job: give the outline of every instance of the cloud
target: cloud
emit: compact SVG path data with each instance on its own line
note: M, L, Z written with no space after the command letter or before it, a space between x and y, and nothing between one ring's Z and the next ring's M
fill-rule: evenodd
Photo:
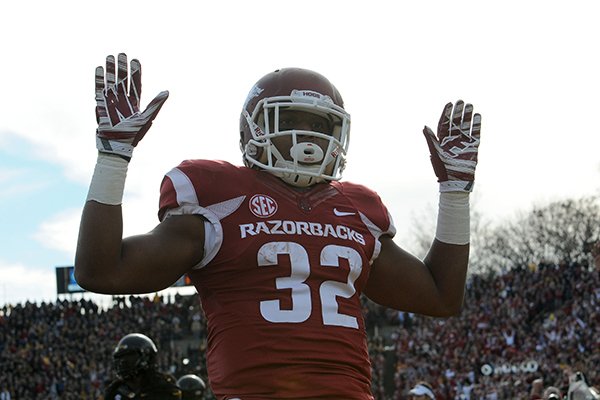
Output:
M32 237L45 248L60 251L65 253L70 257L74 257L78 237L80 221L81 221L82 208L72 208L63 210L40 223ZM132 196L129 201L126 195L126 200L123 205L124 237L149 231L158 223L155 204L137 196Z
M77 239L79 224L81 216L81 209L70 209L61 212L53 216L49 219L41 223L38 230L34 235L35 239L47 248L66 252L73 255Z
M56 280L54 270L49 268L43 269L38 269L20 264L8 264L0 260L0 276L2 276L2 282L0 286L0 297L1 303L11 303L9 304L23 303L28 300L33 302L46 301L54 301L56 298Z
M23 171L18 169L0 169L0 184L3 184L12 180L19 176L23 173Z
M0 259L0 276L2 276L2 281L0 284L0 306L7 304L15 305L18 304L23 304L27 301L38 304L42 302L55 302L59 296L57 293L56 280L56 273L54 268L49 268L39 269L21 264L9 264ZM79 294L59 295L63 297L71 298L84 297L92 300L103 307L108 308L112 303L112 296L87 292ZM174 293L175 289L168 289L158 293L162 295L170 293ZM185 288L185 294L189 294L193 293L193 288ZM154 294L147 294L151 296Z
M0 194L0 201L5 200L10 198L25 197L32 193L39 192L48 187L49 186L48 182L41 181L27 182L20 178L24 177L28 172L24 170L6 169L0 169L0 184L3 188Z

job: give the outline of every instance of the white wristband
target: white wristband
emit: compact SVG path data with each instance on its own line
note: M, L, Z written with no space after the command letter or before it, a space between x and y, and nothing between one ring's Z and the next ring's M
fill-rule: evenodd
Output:
M439 199L439 207L437 223L436 239L445 243L459 245L464 245L469 243L470 239L470 217L469 196L469 192L441 192Z
M118 156L112 155L105 153L99 152L97 162L91 181L87 197L87 201L92 200L105 204L112 205L120 205L122 201L128 165L128 161Z

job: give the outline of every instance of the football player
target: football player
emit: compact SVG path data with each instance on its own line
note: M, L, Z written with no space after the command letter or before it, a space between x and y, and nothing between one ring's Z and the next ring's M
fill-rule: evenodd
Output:
M160 373L157 369L156 359L158 352L154 342L148 337L140 333L131 333L124 336L118 343L113 352L113 358L114 370L117 378L106 387L104 398L108 400L133 399L154 399L159 400L182 399L182 391L176 384L175 380L171 375Z
M180 377L177 381L177 386L181 389L182 393L182 400L202 400L206 389L206 385L204 381L199 376L192 374L187 374Z
M438 317L454 316L461 311L469 254L469 194L473 187L482 117L461 100L444 106L436 133L426 126L423 131L440 188L439 209L436 236L424 261L413 256L394 243L395 227L385 205L375 192L362 185L341 181L348 148L351 120L338 89L324 76L304 68L283 68L267 74L251 88L240 115L240 142L244 166L211 160L187 160L166 173L160 189L159 224L148 233L122 238L122 199L128 164L134 149L144 137L169 94L162 91L144 111L140 111L141 69L139 61L131 60L129 74L127 56L122 53L96 68L97 162L82 216L75 265L76 280L89 291L104 293L146 293L165 289L185 273L194 282L208 320L207 368L210 386L219 399L373 399L370 389L370 363L360 303L361 294L386 307Z

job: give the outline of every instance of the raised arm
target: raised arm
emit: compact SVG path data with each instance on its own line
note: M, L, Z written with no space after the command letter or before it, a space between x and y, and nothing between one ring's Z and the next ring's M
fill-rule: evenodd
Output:
M106 60L106 70L101 66L96 68L95 83L97 128L96 135L98 158L83 211L75 259L75 278L82 287L93 292L112 294L147 293L163 289L169 286L202 258L203 222L200 217L186 216L168 218L148 233L123 239L122 209L121 205L127 170L134 148L147 132L168 96L166 91L159 93L142 113L139 109L141 90L141 64L135 59L131 61L131 69L128 74L127 55L120 53L115 66L115 56L108 56Z
M429 147L432 164L440 186L440 194L437 227L435 238L427 255L422 261L403 250L389 237L381 238L382 248L379 256L375 261L364 293L374 301L385 306L401 310L434 316L450 316L459 313L462 306L469 256L469 194L473 188L481 128L481 115L473 113L473 106L460 100L456 104L448 103L444 108L438 126L437 136L426 125L423 131Z

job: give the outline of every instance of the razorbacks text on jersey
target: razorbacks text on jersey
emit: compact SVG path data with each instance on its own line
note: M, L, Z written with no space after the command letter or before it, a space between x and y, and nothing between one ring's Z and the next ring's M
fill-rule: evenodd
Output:
M359 294L367 282L372 261L379 255L381 235L394 236L395 228L387 210L376 193L360 185L336 181L318 184L304 191L292 188L270 173L237 166L221 161L187 160L166 174L161 186L159 220L173 215L192 214L204 216L206 233L203 259L189 274L200 296L208 321L208 377L212 389L219 399L239 398L243 400L268 399L372 399L370 388L370 365Z

